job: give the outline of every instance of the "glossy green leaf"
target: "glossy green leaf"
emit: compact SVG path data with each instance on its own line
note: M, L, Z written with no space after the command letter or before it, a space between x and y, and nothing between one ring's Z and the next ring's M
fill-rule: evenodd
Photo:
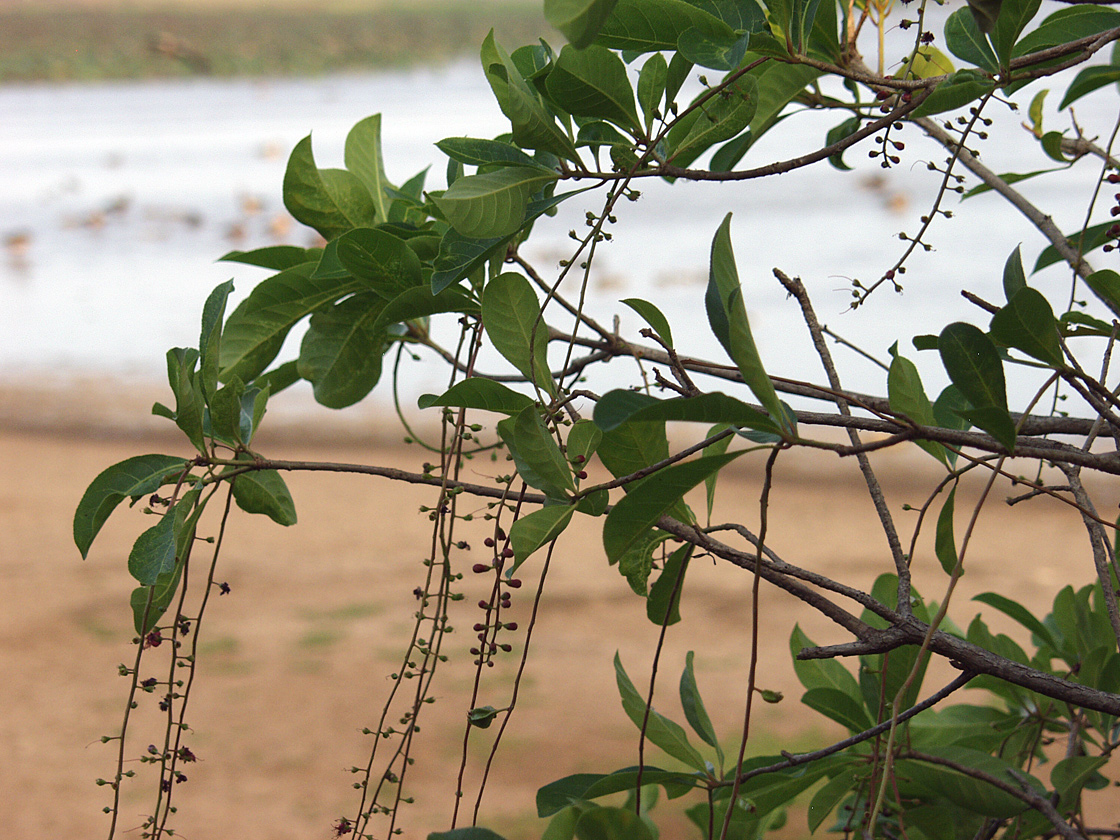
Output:
M945 327L939 335L938 348L944 366L951 380L974 408L996 407L1007 409L1006 390L1002 363L996 349L990 338L975 326L962 322L956 322Z
M516 166L541 169L547 172L552 171L534 158L509 143L493 140L462 137L450 137L437 142L436 146L451 158L462 163L478 167L491 165Z
M652 127L655 119L664 114L662 106L668 79L668 65L664 56L660 53L653 53L644 63L639 74L637 89L637 96L647 128Z
M1101 301L1116 315L1120 315L1120 274L1110 269L1105 269L1090 274L1085 280L1086 284Z
M751 123L758 106L758 82L754 76L749 74L741 77L715 96L706 100L694 113L695 117L682 119L668 134L667 141L670 148L670 162L685 166L713 145L735 137Z
M666 753L695 770L706 772L706 764L703 758L690 743L684 729L679 725L652 709L649 712L645 732L647 739ZM639 694L626 673L617 652L614 658L616 679L624 710L633 723L640 729L646 717L647 708L645 700Z
M657 626L670 626L679 622L681 618L679 609L685 578L694 547L690 542L676 549L665 562L661 573L650 588L647 600L647 618Z
M232 491L234 499L238 506L247 513L265 515L278 524L288 526L295 524L297 520L294 502L279 472L272 470L254 470L239 475L235 478ZM237 461L253 462L253 456L244 453L237 456Z
M729 36L734 32L726 23L695 5L681 0L619 0L600 30L595 42L610 49L643 53L662 50L676 50L680 36L691 27L711 36Z
M511 123L513 141L522 148L546 151L565 159L575 161L578 157L571 140L544 106L540 94L523 76L507 53L497 44L492 30L482 45L481 54L483 69L500 107Z
M1080 228L1066 238L1066 244L1079 252L1083 256L1088 254L1108 241L1107 231L1114 225L1115 221L1108 221L1085 228L1083 236ZM1051 265L1065 260L1052 245L1044 249L1039 256L1031 274Z
M916 790L942 797L967 811L1000 819L1008 819L1024 812L1029 806L1020 799L976 779L944 766L913 760L901 760L896 763L900 788L904 793ZM1045 789L1039 781L1010 762L978 751L956 746L947 746L928 750L938 756L1002 779L1025 778L1038 794L1046 795ZM1016 777L1009 775L1012 770Z
M204 434L203 421L205 406L205 399L196 370L198 351L191 348L172 348L166 355L169 382L175 397L175 410L157 412L173 420L200 453L206 454L207 450Z
M810 689L801 697L803 703L826 717L839 723L855 734L871 728L874 724L861 702L856 700L841 690L823 687Z
M1097 34L1120 25L1120 11L1095 5L1084 5L1060 9L1046 17L1037 28L1023 37L1015 46L1013 56L1021 56ZM1064 102L1058 109L1063 111L1068 103Z
M707 518L710 523L714 507L715 495L719 474L717 473L705 479ZM727 451L733 438L730 434L705 447L705 454L710 455L722 454ZM710 439L727 430L735 428L729 424L723 423L717 423L710 427L706 434L706 438Z
M316 401L329 408L339 409L355 404L367 396L379 381L382 370L382 358L386 343L386 334L379 326L380 316L385 306L384 299L372 293L361 293L347 298L341 302L319 310L311 315L309 328L302 340L298 364L300 376L312 383Z
M1013 54L1013 48L1023 30L1038 12L1041 0L1003 0L995 6L997 17L993 25L989 30L991 43L1002 66L1006 67ZM979 1L991 4L994 0L972 0L971 7L975 13Z
M490 411L512 415L518 414L527 407L535 404L531 398L495 381L478 377L471 377L457 383L441 395L424 394L419 398L418 404L421 409L437 406L460 407Z
M686 664L680 679L679 690L682 706L687 720L693 730L703 741L716 749L719 756L719 763L723 763L723 757L716 733L705 707L695 678L694 665L694 651L689 651L686 655Z
M208 434L235 446L244 444L242 416L245 387L243 382L235 376L211 398L209 408L209 427Z
M199 348L199 380L204 396L208 397L216 391L219 363L219 355L222 327L228 295L235 289L231 280L216 286L204 303Z
M460 178L435 201L455 229L463 236L482 239L508 236L520 229L525 222L530 198L559 176L541 169L516 166L503 168Z
M825 144L830 146L840 142L858 131L862 124L861 117L855 116L847 119L827 132ZM830 164L841 171L847 171L853 168L843 161L843 152L828 157Z
M1056 650L1057 644L1050 631L1031 611L1021 604L1001 594L993 592L987 592L975 596L973 600L992 606L1010 617L1022 625L1041 641Z
M704 457L666 467L632 485L627 493L614 507L608 515L603 530L603 540L608 560L615 561L620 557L688 492L710 475L741 455L741 451L728 454Z
M547 79L546 86L550 99L573 116L603 119L636 132L640 126L635 106L634 93L624 63L615 53L601 46L592 45L580 50L568 44L562 49Z
M562 32L569 42L576 48L583 48L592 43L618 0L544 0L544 15L550 24Z
M1003 286L1005 297L1008 301L1021 289L1026 287L1026 278L1021 259L1020 245L1016 247L1005 263L1003 274Z
M964 69L958 71L937 86L912 113L912 118L930 116L947 111L957 110L980 98L993 89L994 83L982 71Z
M430 285L412 287L386 303L378 319L377 329L383 330L394 324L426 318L434 314L449 313L477 314L481 311L478 302L464 289L457 287L450 287L437 295L432 293Z
M894 353L888 373L888 396L891 410L902 414L920 426L935 426L933 407L925 393L917 367L908 359ZM942 462L947 463L946 450L941 445L931 441L916 441L917 445Z
M516 415L501 421L497 425L498 432L511 454L520 477L527 484L554 499L563 500L575 491L571 470L558 445L539 416L536 404L527 407Z
M1087 67L1082 70L1069 85L1060 105L1060 110L1063 110L1081 98L1107 85L1120 82L1120 67L1113 65Z
M565 442L567 459L572 463L580 468L589 461L594 454L602 440L603 434L597 425L585 418L581 418L572 425Z
M529 281L520 274L507 272L492 279L485 287L482 305L483 324L496 350L533 384L551 394L555 394L555 385L552 380L547 361L548 326L541 317L541 310L535 293Z
M600 797L635 790L639 770L635 767L630 767L607 774L574 774L549 783L538 790L536 797L537 815L543 819L576 804ZM697 779L693 773L663 770L654 766L644 765L641 773L643 784L659 785L664 788L669 799L675 799L695 789L697 785Z
M1057 369L1065 366L1059 338L1058 323L1046 298L1035 289L1025 286L1014 293L1009 302L993 316L990 329L992 338L1008 346L1013 347L1040 361Z
M231 251L220 257L218 261L231 261L270 269L276 271L280 271L307 262L316 261L319 256L319 249L309 249L288 245L266 247L247 252L238 250Z
M358 177L344 170L329 169L319 170L314 160L310 135L298 143L290 156L283 184L284 205L296 220L316 230L325 238L329 240L352 228L376 223L376 208L369 191Z
M975 18L968 8L958 8L947 20L945 26L945 39L948 50L959 59L993 73L997 71L999 63L995 53L979 28Z
M677 46L683 56L697 66L728 72L738 68L746 54L750 39L750 33L743 34L733 33L729 36L714 35L706 33L697 28L690 28L681 35ZM755 6L759 11L760 20L764 20L761 14L761 7Z
M510 538L515 560L510 573L516 572L517 568L536 551L559 536L570 522L576 508L570 505L549 505L531 513L521 515L510 528Z
M611 431L629 422L662 421L666 420L699 422L709 424L720 423L778 433L780 429L772 420L747 404L719 392L662 400L640 392L623 390L612 390L603 395L597 403L593 413L594 422L605 431Z
M576 825L576 835L579 840L656 840L655 835L643 819L631 809L610 806L589 809L580 815Z
M981 408L969 407L959 412L970 424L990 434L1013 455L1017 435L1014 424L1006 408L995 406L988 406Z
M224 381L235 374L245 381L251 380L266 368L275 358L292 326L321 307L348 294L363 290L365 285L353 278L342 280L315 280L310 277L312 265L306 264L273 276L261 282L227 319L221 346L221 377Z
M96 477L86 490L76 509L73 524L73 538L83 558L87 556L95 537L115 508L126 498L138 498L155 492L164 484L174 479L189 466L183 457L153 454L132 457L107 468Z
M950 489L937 519L935 537L935 554L946 574L952 575L958 566L958 557L954 529L955 485Z
M279 393L300 380L297 368L297 360L292 360L278 366L272 370L261 374L252 381L252 387L263 391L267 390L269 395Z
M162 515L157 523L140 534L134 543L128 558L128 568L131 575L143 585L152 586L160 573L172 571L175 565L176 554L175 515L171 510Z
M352 127L347 136L344 148L344 161L347 168L365 187L372 200L375 213L370 222L383 222L389 219L387 192L392 187L386 176L382 153L381 134L381 114L375 114L360 121Z
M419 286L422 282L420 261L415 252L402 240L381 230L366 228L356 228L339 237L336 244L338 259L348 272L363 283L369 289L388 301L409 289Z
M769 377L766 373L754 342L747 316L730 237L731 214L728 213L718 230L712 243L709 279L705 300L709 321L717 338L737 366L744 381L769 413L772 422L788 430L788 421Z
M836 659L799 659L798 654L804 649L818 646L801 629L799 625L795 625L790 640L790 645L795 673L798 679L807 690L826 688L834 689L858 702L862 695L858 683L853 675Z

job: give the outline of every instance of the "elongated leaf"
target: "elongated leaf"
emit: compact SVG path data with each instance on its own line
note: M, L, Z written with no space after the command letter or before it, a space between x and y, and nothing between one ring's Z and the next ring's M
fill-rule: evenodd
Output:
M924 391L918 370L913 362L895 353L890 366L888 376L888 394L891 410L903 414L917 424L923 426L935 426L933 407ZM917 445L944 463L948 463L946 450L939 444L929 441L916 441Z
M605 431L611 431L629 422L664 421L670 420L709 423L724 423L778 434L781 430L772 420L747 404L719 392L662 400L636 391L614 390L603 395L596 405L593 415L595 423Z
M544 0L544 14L549 23L562 32L573 46L581 49L591 44L614 7L617 0Z
M176 456L149 454L129 458L105 469L89 485L76 509L73 524L73 535L75 543L84 560L97 534L115 508L126 498L137 498L153 493L170 480L174 480L187 466L186 459Z
M1021 258L1020 245L1016 247L1005 263L1003 275L1003 285L1005 296L1008 301L1021 289L1026 287L1026 279Z
M276 470L255 470L237 476L234 482L232 493L235 501L241 509L248 513L265 515L278 524L288 526L295 524L297 520L294 502L283 479ZM238 456L237 460L252 463L252 455L244 453Z
M837 689L821 687L808 690L802 697L802 703L832 720L841 724L855 734L871 728L874 724L862 703L851 697L846 693Z
M703 758L690 743L684 729L679 725L651 709L649 712L646 733L648 740L668 754L695 770L706 773L706 764ZM624 710L635 726L641 728L646 717L646 704L629 678L621 662L620 656L616 653L614 660L616 679Z
M1095 272L1086 278L1086 283L1098 298L1115 314L1120 315L1120 274L1110 269Z
M954 518L955 496L955 484L950 490L939 514L936 526L935 541L935 553L945 573L952 575L958 564L958 559L953 522Z
M1006 389L1002 365L997 351L990 338L973 325L962 322L956 322L944 328L939 336L938 349L944 366L952 381L974 408L998 407L1007 410Z
M678 44L679 51L690 61L696 65L726 72L737 69L746 54L750 39L750 33L743 34L735 33L729 36L723 36L707 34L697 28L690 28L681 35ZM764 20L761 13L761 7L755 6L759 13L760 20Z
M1067 807L1072 807L1086 785L1100 775L1098 771L1109 762L1107 756L1072 756L1058 761L1051 771L1051 782L1058 793L1063 804Z
M381 114L375 114L360 121L352 127L347 136L344 149L344 159L346 167L364 184L372 200L375 213L372 222L383 222L389 219L387 191L392 188L386 176L382 154L381 133Z
M669 534L653 527L640 535L623 554L615 558L608 558L611 565L617 564L619 573L624 577L634 593L643 598L648 598L648 581L653 569L655 554L660 546L670 538Z
M528 280L518 273L506 272L492 279L485 287L482 306L483 324L496 350L532 383L552 394L556 393L547 362L548 325L543 321L537 298Z
M990 406L982 408L968 408L957 412L972 425L990 434L1007 449L1009 453L1013 453L1017 436L1014 424L1007 409L997 406Z
M171 510L162 515L157 523L140 534L133 546L128 559L129 573L144 586L154 585L159 574L172 571L175 565L176 555L175 515Z
M1114 220L1087 227L1082 235L1080 229L1066 238L1066 243L1069 247L1079 251L1082 256L1086 255L1102 245L1108 240L1107 231L1115 224ZM1043 250L1036 261L1032 274L1050 265L1063 261L1064 257L1051 245Z
M191 348L172 348L167 354L168 379L175 397L175 410L156 412L173 420L200 453L207 453L203 423L205 407L205 399L196 370L198 351Z
M231 280L217 286L209 295L203 309L202 322L199 347L199 382L204 395L208 397L216 391L219 363L219 352L222 327L228 295L234 290L233 281Z
M443 832L435 832L429 833L427 840L506 840L502 836L489 829L478 827L465 827Z
M612 806L604 806L590 809L581 814L576 825L577 836L582 840L655 840L655 836L649 825L631 809Z
M769 377L766 373L755 345L747 317L730 237L731 214L728 213L718 230L712 244L709 279L705 300L709 321L715 335L739 369L744 381L770 414L770 419L782 429L789 430L789 423Z
M657 626L670 626L679 622L681 618L679 609L685 578L694 547L690 542L675 550L665 562L661 573L650 589L647 601L647 618Z
M242 436L242 414L245 385L236 375L222 388L216 392L210 400L209 415L210 427L207 434L236 446L245 442Z
M1060 345L1058 323L1046 298L1038 291L1024 285L1011 298L1008 303L993 316L991 323L991 335L997 341L1020 350L1030 356L1055 368L1063 368L1065 364Z
M548 172L553 172L550 168L545 166L516 147L502 141L461 137L450 137L437 142L436 146L452 159L468 165L479 166L496 165L535 168Z
M634 100L634 94L624 63L615 53L601 46L591 45L581 50L569 45L563 48L547 78L546 86L550 99L573 116L599 118L636 132L640 127Z
M754 76L748 74L740 78L715 96L709 99L694 112L694 116L684 118L670 131L667 140L670 150L670 162L685 166L713 145L735 137L751 123L758 106L758 82Z
M978 26L974 17L967 8L960 8L950 15L945 25L946 46L953 55L965 62L982 68L990 72L997 72L999 64L998 59Z
M663 113L662 106L668 78L668 65L662 53L655 53L648 58L643 65L639 75L637 90L637 98L642 111L646 127L651 128L657 116Z
M990 817L1006 819L1023 813L1029 806L1020 799L976 779L944 766L913 760L901 760L897 763L901 790L905 793L916 789L927 795L931 793L944 798L968 811ZM1045 788L1039 781L1007 761L976 750L955 746L947 746L928 750L938 756L1002 779L1025 778L1038 794L1045 795Z
M313 158L310 135L298 143L291 154L284 178L283 193L285 207L300 222L315 229L325 238L329 240L352 228L376 223L376 207L368 189L358 177L344 170L319 170Z
M1040 5L1040 0L1002 0L1001 4L997 5L998 16L990 30L990 40L1001 65L1006 67L1013 54L1013 48L1024 28L1037 13ZM973 0L973 10L975 11L977 0Z
M497 425L497 430L510 451L519 475L524 482L554 499L562 500L575 490L570 468L558 445L539 416L536 404L527 407L516 415L501 421Z
M1013 55L1020 56L1100 33L1106 30L1120 25L1120 14L1117 10L1093 5L1086 5L1059 9L1042 21L1036 29L1026 35L1014 46ZM1063 111L1068 103L1063 102L1059 109Z
M437 295L432 293L430 286L418 286L407 290L388 302L382 310L377 323L377 329L383 330L393 324L426 318L434 314L451 312L469 314L476 314L480 312L480 305L467 291L458 287L449 287Z
M500 383L485 378L473 377L458 382L442 395L425 394L418 399L418 406L423 409L435 406L450 406L485 410L514 415L535 403L530 397L515 391Z
M1113 83L1120 82L1120 67L1113 65L1087 67L1082 70L1069 85L1060 105L1060 111L1064 109L1086 95L1100 88Z
M574 464L579 465L586 464L598 448L602 441L603 435L602 431L590 420L584 418L575 422L569 431L566 443L566 454L569 461Z
M510 540L514 553L515 561L510 571L511 575L523 562L541 547L557 538L568 525L575 511L572 505L549 505L529 514L520 516L510 528Z
M639 770L635 767L629 767L607 774L574 774L555 781L541 787L536 794L537 815L543 818L553 815L573 804L607 795L635 790ZM644 765L641 774L643 783L663 786L669 799L679 798L697 787L697 779L693 773L663 770L654 766Z
M682 705L687 721L696 733L703 741L716 748L721 765L723 760L722 752L713 726L706 710L695 679L694 666L694 651L689 651L686 655L686 666L681 676L679 689Z
M362 282L369 289L388 301L411 288L419 286L422 282L420 261L415 252L402 240L384 231L368 228L359 228L350 231L340 237L336 244L338 259L347 272Z
M826 688L834 689L846 695L858 703L862 695L859 685L854 676L837 659L799 659L798 655L802 650L818 646L801 629L799 625L795 625L790 640L790 645L795 673L802 684L807 690Z
M329 408L342 408L355 404L369 394L381 378L382 358L387 338L386 333L378 327L385 300L372 293L362 293L350 297L339 303L315 312L311 317L309 328L301 344L298 368L301 377L311 382L316 401Z
M279 271L308 262L318 261L319 255L319 249L307 249L295 246L284 245L261 248L248 252L236 250L231 251L220 257L218 261L231 261L270 269L275 271Z
M512 166L484 173L460 178L435 201L455 229L463 236L480 239L508 236L518 230L525 222L530 198L547 184L556 180L559 175L534 168Z
M618 559L689 491L710 475L741 455L741 451L720 455L705 457L664 468L631 486L630 491L614 507L608 515L603 530L603 542L609 560L614 561Z
M1001 594L993 592L987 592L975 596L973 600L989 605L1009 616L1027 629L1043 643L1057 651L1058 646L1049 629L1028 609L1021 604Z
M601 28L594 42L608 48L642 53L663 50L676 50L679 39L685 31L694 28L707 35L728 37L733 31L726 23L695 5L679 0L619 0Z
M324 305L365 288L364 284L355 278L314 280L310 276L312 265L305 264L273 276L261 282L227 319L221 346L221 377L224 381L235 374L245 381L251 380L264 370L275 358L292 326Z
M145 636L154 628L165 613L175 594L181 578L183 563L178 563L172 571L161 574L153 586L142 586L135 589L130 596L130 603L133 613L135 628L139 636Z
M993 89L995 83L983 72L970 69L963 69L957 71L935 88L912 113L912 118L928 116L958 109L980 98Z

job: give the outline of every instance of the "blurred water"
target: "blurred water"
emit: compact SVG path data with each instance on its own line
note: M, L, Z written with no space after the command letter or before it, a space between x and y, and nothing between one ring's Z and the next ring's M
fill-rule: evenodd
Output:
M493 136L508 128L475 62L434 70L300 80L155 82L132 84L0 88L0 235L8 247L0 257L0 379L92 374L145 380L162 378L167 347L196 345L201 304L211 287L234 276L239 300L263 272L213 260L231 248L247 249L281 241L310 244L311 231L287 227L280 194L287 153L310 131L320 166L341 166L344 135L358 119L381 111L386 165L398 183L434 163L427 186L443 186L443 160L432 144L443 136ZM908 127L902 165L885 172L865 157L868 146L847 153L856 173L816 166L777 177L734 184L640 184L643 200L620 205L614 241L599 249L588 308L606 322L618 314L625 328L638 328L636 318L616 300L631 296L655 298L669 317L682 353L723 358L707 327L702 301L710 240L725 212L734 211L733 238L757 342L771 373L821 381L800 315L770 274L774 266L806 280L823 322L883 359L891 342L933 330L958 317L985 326L988 318L958 296L962 287L999 302L1002 262L1019 242L1029 267L1045 243L1023 218L991 195L943 204L955 217L939 222L927 239L936 250L912 257L902 296L884 289L864 308L848 313L848 277L872 281L901 254L900 230L914 234L940 183L924 164L945 154ZM1081 224L1099 165L1086 161L1060 177L1026 182L1022 190L1068 231ZM992 106L994 140L978 144L989 166L998 172L1034 170L1052 165L1017 123L1023 116ZM753 149L746 163L759 165L817 148L837 116L799 113ZM570 202L557 218L541 220L530 254L547 274L566 253L568 229L582 227L584 212L597 206L593 193ZM1082 101L1077 114L1089 135L1109 135L1115 95L1104 91ZM840 349L847 387L882 392L885 374L872 364ZM410 392L439 389L446 374L432 366L408 370ZM1032 281L1046 292L1067 287L1069 274L1056 270ZM931 391L944 382L935 359L923 357L922 370ZM630 379L633 368L614 362L615 385ZM1019 94L1024 111L1034 88Z

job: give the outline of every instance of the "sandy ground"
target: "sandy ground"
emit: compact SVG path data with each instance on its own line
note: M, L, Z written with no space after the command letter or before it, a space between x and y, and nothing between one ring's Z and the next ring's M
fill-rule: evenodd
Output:
M334 819L357 808L349 767L365 763L369 741L358 730L375 724L410 627L431 523L417 509L432 499L428 490L372 478L301 473L288 476L301 521L290 529L235 512L217 577L230 582L231 595L213 601L203 627L198 680L191 699L189 744L200 760L177 791L177 831L189 840L212 838L327 838ZM10 838L104 836L109 792L93 780L113 774L114 749L97 740L119 730L127 686L116 667L134 656L125 562L132 540L152 520L121 508L83 563L70 538L71 514L88 481L108 465L142 452L183 453L183 446L140 428L70 423L43 404L43 424L15 422L12 400L31 400L0 389L7 416L0 424L0 711L0 834ZM611 661L617 649L639 687L646 685L657 631L644 617L644 604L604 562L594 521L564 535L548 577L519 702L482 800L481 821L516 838L540 837L532 803L536 788L571 772L607 772L636 762L636 733L619 706ZM887 554L852 462L794 457L779 463L768 542L788 560L865 587L888 566ZM1039 500L1028 512L1006 507L999 493L982 518L953 614L962 625L974 614L967 597L996 588L1044 614L1057 587L1088 582L1091 571L1078 518L1059 505ZM750 575L700 560L690 573L683 623L670 631L662 662L657 707L684 722L674 690L687 650L695 650L697 677L719 731L734 741L741 720L751 616ZM427 712L412 778L417 804L407 807L403 823L407 839L447 826L473 672L467 652L484 580L469 573L469 564L484 559L480 525L459 535L476 547L459 559L467 575L447 651L451 656ZM801 692L788 657L788 637L795 621L820 642L845 641L843 634L793 600L766 586L762 589L760 685L786 694L784 702L756 710L751 753L821 746L834 731L797 702ZM311 425L259 442L266 456L371 463L415 469L430 455L399 444L394 433L332 439ZM892 507L904 532L914 523L902 504L920 504L929 473L922 461L891 454L881 457ZM756 528L759 459L724 477L716 520L738 519ZM511 656L485 674L477 705L507 706L516 661ZM151 776L134 760L138 775L122 796L122 827L135 828L150 801ZM127 754L133 760L163 736L153 725L155 698L142 694ZM938 599L945 580L924 542L915 562L923 594ZM508 639L520 648L540 559L532 559L513 609L523 629ZM467 799L472 803L487 745L477 732L468 750ZM794 815L784 836L805 836L804 815ZM667 822L662 837L692 837L679 823ZM952 676L943 666L926 682L929 692ZM489 464L475 467L484 482Z

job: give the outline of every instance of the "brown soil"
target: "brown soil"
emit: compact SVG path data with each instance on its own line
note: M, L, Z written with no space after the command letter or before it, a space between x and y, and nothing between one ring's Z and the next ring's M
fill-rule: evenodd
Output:
M199 676L190 700L188 744L200 759L174 793L181 811L173 825L185 838L328 838L332 821L358 805L348 768L365 763L371 740L358 730L375 725L417 606L412 591L422 580L431 523L418 509L433 498L430 490L367 477L296 473L287 476L301 519L292 529L235 512L217 575L233 592L212 602L202 630ZM6 837L96 838L107 833L109 790L93 781L114 774L115 743L98 740L119 730L128 685L116 668L134 657L126 560L132 540L151 520L122 506L83 563L70 538L71 515L87 483L108 465L143 451L184 452L178 443L133 430L123 438L55 422L53 432L8 424L0 434L0 580L5 604L0 616L0 756L0 824ZM636 731L621 712L611 663L616 649L639 687L647 686L658 630L645 619L644 604L603 560L594 521L564 535L551 565L518 704L488 782L479 820L514 838L540 837L532 803L536 788L571 772L603 772L636 763ZM788 561L863 587L890 566L883 540L853 464L825 455L779 460L768 543ZM974 612L967 598L995 588L1045 614L1057 587L1088 582L1092 572L1078 518L1059 504L1036 500L1029 512L1001 504L998 497L984 509L952 615L963 626ZM675 689L687 650L695 650L697 677L718 730L733 742L740 725L751 636L751 575L701 559L690 572L682 624L670 630L660 666L658 708L683 722ZM410 782L418 804L404 807L404 838L447 827L474 671L467 653L486 578L469 574L470 564L483 559L483 522L458 535L474 546L459 561L467 573L446 652L451 655L427 709ZM837 731L798 703L801 692L790 663L787 640L796 621L818 642L844 642L846 635L799 603L765 585L761 597L759 684L785 694L780 705L756 707L750 743L755 754L820 745ZM373 463L417 470L427 453L376 437L316 443L305 427L259 444L272 457ZM151 806L151 772L134 760L163 735L154 725L156 697L141 694L127 753L137 777L124 788L121 827L132 830ZM888 453L879 459L904 540L915 519L900 506L922 503L929 473L924 462ZM757 529L759 480L757 460L723 477L716 521L735 519ZM485 673L475 705L507 706L516 661L512 655ZM945 579L923 541L914 560L922 593L940 601ZM489 742L476 730L470 745L464 810L470 813ZM514 608L523 636L541 557L526 565ZM952 677L948 666L931 670L928 692ZM662 837L692 837L680 822L666 821ZM804 815L794 815L785 836L805 836ZM471 468L483 483L492 466L482 461ZM996 615L991 625L1025 639Z

